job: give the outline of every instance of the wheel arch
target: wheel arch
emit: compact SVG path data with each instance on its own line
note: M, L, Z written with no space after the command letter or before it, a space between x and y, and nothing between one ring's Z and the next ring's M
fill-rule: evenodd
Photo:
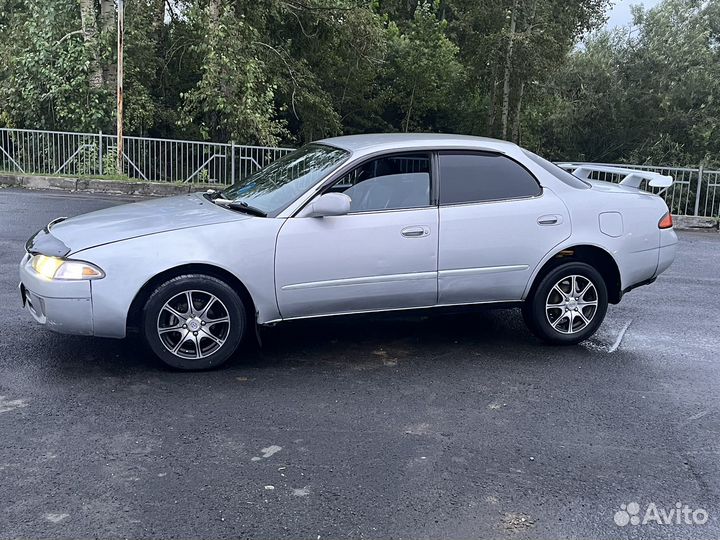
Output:
M252 321L256 321L256 306L247 288L237 276L227 270L215 265L204 263L189 263L167 269L157 274L144 283L131 302L126 319L126 332L136 332L140 327L143 307L151 294L161 284L175 277L185 274L201 274L211 276L224 281L237 292L246 308L248 315Z
M540 282L551 270L564 263L571 262L583 262L591 265L602 275L608 294L608 301L613 304L617 304L622 297L622 290L620 269L614 257L606 250L598 246L590 244L579 244L560 248L548 258L535 274L524 298L530 298Z

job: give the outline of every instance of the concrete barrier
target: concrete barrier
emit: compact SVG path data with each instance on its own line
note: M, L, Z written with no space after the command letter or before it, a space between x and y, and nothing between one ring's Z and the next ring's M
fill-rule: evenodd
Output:
M718 220L714 218L691 216L673 216L674 228L680 230L695 230L718 231Z
M0 185L26 188L31 189L55 189L69 191L115 194L149 196L167 196L181 194L206 189L208 185L202 185L171 183L98 179L65 177L12 175L0 175Z

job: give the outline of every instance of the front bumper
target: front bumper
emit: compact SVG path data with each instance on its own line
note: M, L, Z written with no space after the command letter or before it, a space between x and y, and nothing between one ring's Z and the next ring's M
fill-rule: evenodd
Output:
M23 305L37 322L44 325L49 329L61 333L83 335L93 335L93 316L90 281L73 281L49 280L39 275L30 264L30 256L26 254L20 264L20 294Z

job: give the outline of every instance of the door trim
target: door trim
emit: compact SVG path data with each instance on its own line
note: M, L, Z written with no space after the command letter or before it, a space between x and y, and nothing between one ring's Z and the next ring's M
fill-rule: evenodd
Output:
M510 272L517 271L523 271L528 269L530 265L524 264L518 265L510 265L486 267L467 268L446 270L438 270L438 277L469 276L481 274Z
M345 278L293 284L282 286L280 290L290 290L307 289L331 287L348 286L368 284L384 283L413 280L432 279L436 278L437 273L432 270L427 272L421 272L359 277L353 278Z

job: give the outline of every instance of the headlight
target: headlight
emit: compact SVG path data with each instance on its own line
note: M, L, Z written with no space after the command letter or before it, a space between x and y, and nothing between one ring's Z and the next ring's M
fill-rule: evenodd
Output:
M106 275L101 269L90 263L82 261L68 260L56 257L41 255L34 255L31 260L31 265L36 272L47 279L70 280L102 279Z

